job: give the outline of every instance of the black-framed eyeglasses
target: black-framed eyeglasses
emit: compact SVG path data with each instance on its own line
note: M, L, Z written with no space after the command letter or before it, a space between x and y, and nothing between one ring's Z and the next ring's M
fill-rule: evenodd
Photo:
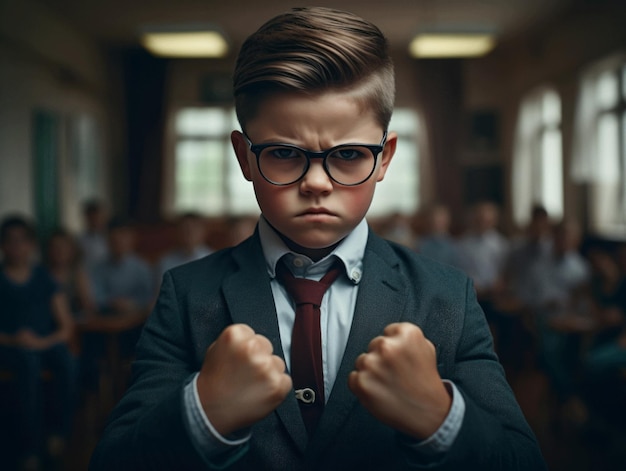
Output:
M255 154L259 170L264 179L273 185L286 186L295 183L303 178L310 167L311 159L323 159L323 167L329 178L340 185L349 186L355 186L363 183L369 179L374 172L379 154L383 151L387 137L386 130L379 145L352 143L338 145L326 150L317 152L304 149L293 144L277 143L253 144L246 134L243 134L251 151Z

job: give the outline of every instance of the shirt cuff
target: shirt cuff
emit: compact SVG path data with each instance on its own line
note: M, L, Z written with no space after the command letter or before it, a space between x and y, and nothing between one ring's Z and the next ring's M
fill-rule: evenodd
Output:
M408 437L404 437L403 442L410 450L417 452L422 456L433 457L440 457L448 451L452 446L462 426L466 407L464 399L454 383L448 380L443 380L444 385L452 398L452 402L449 413L443 423L435 433L426 439L418 442Z
M206 463L213 469L222 469L231 465L247 452L251 435L249 431L226 438L215 429L205 414L200 402L197 387L198 372L184 388L183 399L183 411L188 432L194 447Z

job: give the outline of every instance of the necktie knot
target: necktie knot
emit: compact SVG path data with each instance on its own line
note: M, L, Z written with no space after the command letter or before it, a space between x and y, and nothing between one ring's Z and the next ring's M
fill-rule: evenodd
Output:
M277 267L277 277L280 282L284 286L296 305L311 304L320 308L324 294L341 273L341 266L339 262L336 262L320 281L294 277L284 263L279 263Z

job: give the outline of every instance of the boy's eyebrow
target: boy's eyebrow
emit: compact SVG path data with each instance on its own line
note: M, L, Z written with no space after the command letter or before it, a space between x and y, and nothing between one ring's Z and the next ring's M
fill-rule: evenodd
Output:
M245 131L242 131L243 136L247 141L249 145L255 146L259 145L278 144L285 144L302 148L302 149L309 150L307 147L300 144L296 144L287 140L282 140L278 139L274 140L268 140L261 142L255 142L249 137ZM338 143L326 146L320 150L329 149L339 146L356 144L363 145L379 145L379 143L371 143L366 140L346 140ZM384 141L389 131L383 131L383 136L382 140Z

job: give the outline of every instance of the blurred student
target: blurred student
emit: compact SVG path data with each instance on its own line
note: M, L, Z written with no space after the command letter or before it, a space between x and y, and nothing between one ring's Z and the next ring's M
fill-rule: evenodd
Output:
M537 205L532 208L530 221L526 229L524 237L514 242L506 264L505 275L508 287L517 298L527 303L532 302L534 295L534 268L536 264L540 264L549 258L552 250L552 228L547 210L543 206Z
M386 239L393 242L412 248L415 246L416 242L415 234L413 230L411 217L399 212L395 212L389 216L385 224L382 236Z
M212 253L211 249L205 245L206 230L205 226L205 222L200 214L192 212L188 212L180 216L177 222L177 247L172 251L163 256L159 262L158 269L158 280L159 284L164 273L170 269L201 258Z
M23 469L40 469L44 429L44 404L42 374L44 370L51 371L54 384L54 397L45 399L46 405L52 404L53 420L47 445L49 454L57 456L62 453L70 428L75 388L75 361L67 346L73 332L73 323L65 297L57 284L44 268L33 262L36 249L34 228L21 216L12 216L3 220L0 226L0 247L3 257L0 274L0 365L11 370L14 376L15 399L8 406L16 411Z
M88 317L94 315L96 310L89 278L86 271L81 262L80 251L76 241L72 235L65 230L59 229L53 233L48 241L44 257L47 268L49 272L64 292L68 301L72 314L76 317L84 316Z
M108 257L95 266L91 273L91 277L95 302L98 315L107 317L112 315L127 316L146 316L153 300L154 292L154 279L149 265L134 253L135 237L134 229L130 221L122 218L113 218L108 227ZM83 335L81 362L81 380L86 390L96 390L100 374L100 361L105 355L105 336L98 332L90 332ZM141 329L140 324L123 332L118 340L122 357L132 357Z
M100 313L105 314L113 313L122 314L144 312L149 308L153 297L153 279L149 265L135 254L135 234L134 229L130 221L120 218L113 218L108 227L108 255L106 259L97 264L91 275L96 304Z
M79 245L82 252L83 261L87 269L91 270L102 261L105 260L108 254L107 233L107 227L109 216L107 208L103 202L96 199L85 201L83 208L84 232L78 237Z
M540 358L565 413L578 421L582 421L587 412L577 394L575 377L576 371L580 363L580 346L575 337L554 329L551 322L556 315L585 315L589 313L589 304L587 294L591 273L588 263L579 252L581 233L579 225L572 221L563 221L553 229L553 246L548 257L534 264L529 273L529 297L524 301L533 308L540 334Z
M509 245L507 240L497 229L499 216L497 207L492 202L482 202L475 205L470 212L469 232L459 241L460 261L460 266L472 279L476 288L479 298L484 298L499 290L502 284L502 278L505 262L508 255Z
M460 261L459 252L456 244L450 235L449 230L451 220L450 213L447 207L443 205L434 205L427 208L422 212L421 216L423 227L423 233L417 245L417 251L423 255L443 263L454 266L458 266Z
M580 299L590 279L591 273L589 265L579 251L581 240L581 234L580 227L574 222L563 221L555 227L553 233L553 245L549 254L531 267L528 276L529 281L527 303L539 310L545 315L552 315L565 312L578 310L576 303Z
M624 374L626 370L626 271L620 271L620 264L626 262L626 245L621 245L614 252L597 249L591 250L588 256L593 272L591 284L591 291L598 328L592 346L586 354L583 361L582 390L587 404L594 420L588 423L594 423L595 433L599 433L599 440L610 440L623 432L626 421L626 408L624 408L624 393L625 389Z
M607 376L614 375L621 369L626 368L626 276L620 273L619 266L611 254L605 251L594 250L588 256L593 272L590 285L596 321L598 322L598 331L595 337L593 346L589 352L586 360L588 372L597 379Z

